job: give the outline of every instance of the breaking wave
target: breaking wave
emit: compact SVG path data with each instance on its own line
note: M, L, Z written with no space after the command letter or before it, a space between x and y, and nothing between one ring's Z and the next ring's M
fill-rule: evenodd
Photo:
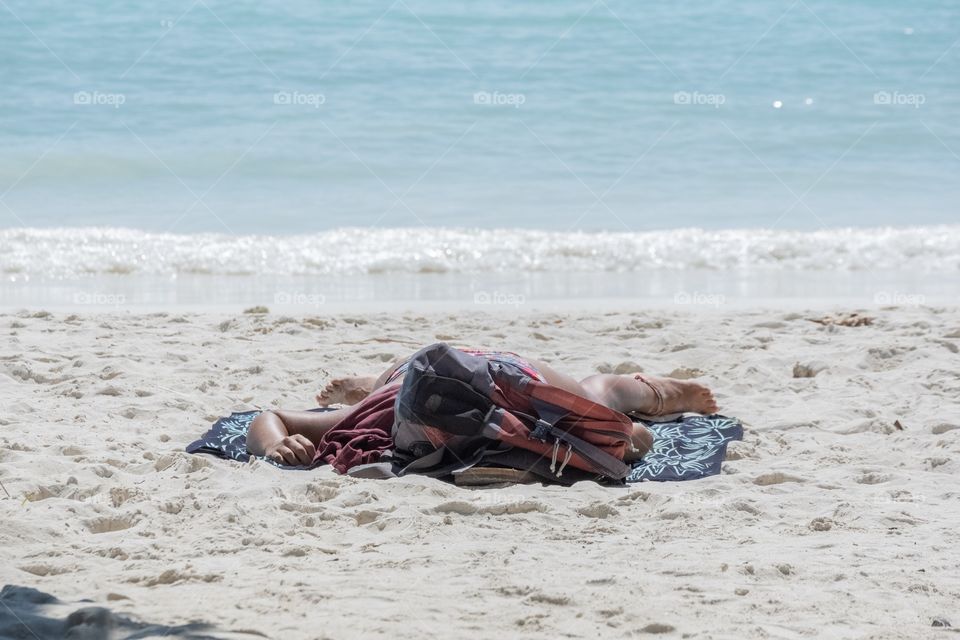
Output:
M347 228L306 235L286 236L157 233L119 228L13 228L0 231L0 270L3 274L69 278L99 274L160 275L197 274L226 275L336 275L389 273L638 272L649 270L740 270L863 271L877 269L954 272L960 269L960 225L899 228L847 228L816 231L679 229L643 232L565 232L505 229L409 228Z

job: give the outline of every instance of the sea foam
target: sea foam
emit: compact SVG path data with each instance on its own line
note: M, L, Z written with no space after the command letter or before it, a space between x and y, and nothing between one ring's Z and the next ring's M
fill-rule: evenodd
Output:
M681 229L626 233L600 232L596 233L531 230L435 228L346 228L295 236L156 233L122 228L13 228L0 231L0 272L11 278L21 275L66 278L103 274L160 275L199 274L224 275L332 275L395 273L489 273L640 272L650 270L743 270L862 271L891 269L949 274L960 271L960 225L900 228L848 228L807 232L803 231L745 229L733 230Z

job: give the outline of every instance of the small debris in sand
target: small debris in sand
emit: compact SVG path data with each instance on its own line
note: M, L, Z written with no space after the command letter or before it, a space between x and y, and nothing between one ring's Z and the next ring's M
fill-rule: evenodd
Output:
M798 362L794 364L792 374L794 378L810 378L814 377L819 373L828 368L827 364L821 361L808 361L810 362L802 363Z
M834 523L830 518L822 517L816 517L808 524L808 528L814 531L828 531L832 529Z
M869 326L873 324L875 318L854 313L841 313L825 316L821 318L808 318L808 320L825 326L833 325L850 327Z

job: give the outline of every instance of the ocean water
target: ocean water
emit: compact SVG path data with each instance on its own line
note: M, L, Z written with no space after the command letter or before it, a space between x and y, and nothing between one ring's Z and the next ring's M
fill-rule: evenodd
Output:
M564 297L641 295L634 273L654 272L671 280L666 290L687 291L683 273L744 283L744 295L776 295L792 274L808 274L811 282L783 295L841 295L867 274L908 274L910 295L954 295L957 265L960 152L960 4L947 0L907 3L884 0L630 3L616 0L461 3L416 1L267 4L210 0L75 3L3 0L0 11L0 263L2 304L51 303L104 289L163 303L197 299L168 283L189 278L201 292L215 277L225 301L266 297L279 286L257 278L305 278L298 292L342 287L337 278L372 278L372 284L334 297L441 297L472 288L478 273L527 273L510 291ZM876 276L864 291L887 292L887 277ZM399 276L410 286L375 284Z

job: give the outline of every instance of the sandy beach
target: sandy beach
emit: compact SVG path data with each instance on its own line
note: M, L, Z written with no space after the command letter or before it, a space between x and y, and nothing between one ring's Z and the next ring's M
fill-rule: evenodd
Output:
M155 7L98 0L77 3L0 0L0 59L5 61L0 117L0 640L278 639L282 640L569 639L952 639L960 624L960 238L959 1L642 3L571 0L532 3L368 2L165 2ZM246 430L257 409L312 409L318 393L338 378L379 375L399 358L435 343L511 352L580 380L604 372L595 401L627 411L714 410L707 389L652 379L666 375L710 386L721 413L660 418L652 448L624 483L460 485L420 476L376 480L338 475L332 468L284 469L246 453ZM310 460L282 431L310 431L326 461L345 439L366 443L349 462L394 445L391 398L383 394L349 415L367 414L344 439L330 416L266 415L257 422L253 447ZM577 477L576 432L540 442L565 482ZM596 414L596 445L643 430ZM187 454L212 428L215 453ZM464 405L423 393L429 411ZM487 477L519 476L515 469L486 469ZM610 476L628 470L607 459Z
M511 637L856 638L930 637L944 621L959 626L960 572L957 477L960 436L960 309L913 307L858 310L874 319L868 327L826 326L809 321L825 312L727 310L552 313L529 312L329 315L18 312L0 315L0 483L0 583L34 587L72 604L50 610L61 617L87 602L155 624L209 623L220 635L316 638ZM745 440L731 445L721 476L685 483L646 483L615 489L584 482L571 488L533 485L475 491L424 478L367 481L338 476L328 469L298 472L186 454L182 449L220 415L257 406L310 407L315 392L334 376L379 372L390 360L436 340L506 348L541 359L572 375L633 370L695 378L714 387L724 413L744 420Z

